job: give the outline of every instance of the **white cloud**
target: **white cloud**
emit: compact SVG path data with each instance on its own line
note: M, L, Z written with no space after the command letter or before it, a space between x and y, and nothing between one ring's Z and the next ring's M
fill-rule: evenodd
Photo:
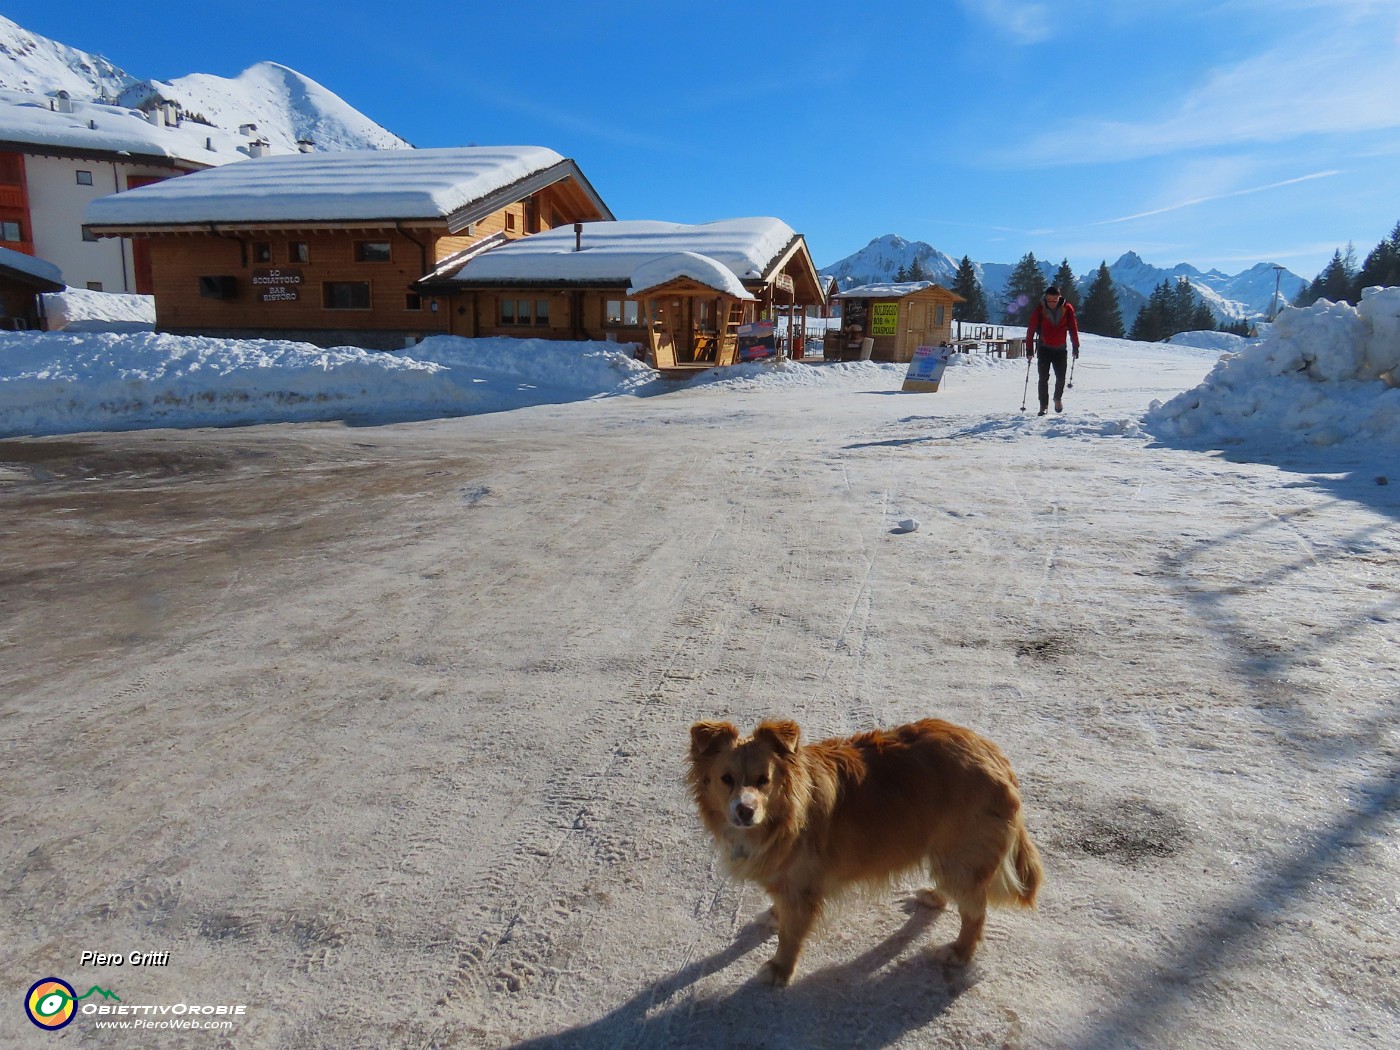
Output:
M1386 15L1343 19L1323 17L1306 26L1293 27L1300 35L1234 65L1209 72L1172 107L1137 120L1068 120L1018 155L1035 156L1053 164L1128 160L1224 146L1285 142L1311 135L1363 134L1400 128L1400 45L1394 5Z

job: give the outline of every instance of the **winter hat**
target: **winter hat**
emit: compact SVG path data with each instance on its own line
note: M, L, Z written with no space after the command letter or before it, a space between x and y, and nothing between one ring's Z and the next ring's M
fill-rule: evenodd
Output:
M1045 294L1046 297L1054 295L1055 296L1060 296L1060 291L1056 286L1052 285L1046 289Z

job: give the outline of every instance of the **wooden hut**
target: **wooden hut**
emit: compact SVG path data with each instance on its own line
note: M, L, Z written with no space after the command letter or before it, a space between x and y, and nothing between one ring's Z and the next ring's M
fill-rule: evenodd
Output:
M87 208L88 229L98 236L129 236L149 243L158 331L242 338L291 338L326 346L348 344L389 350L453 329L453 320L442 302L414 286L449 257L460 259L491 246L585 219L611 219L611 213L573 162L544 147L522 146L295 154L247 160L95 200Z
M634 344L659 368L677 374L736 362L738 327L781 306L822 305L826 299L804 238L778 219L763 216L692 225L640 220L578 223L572 230L560 228L448 262L417 286L422 294L447 297L453 334L471 337L510 335L569 340L602 340Z
M862 339L873 338L872 360L901 363L912 360L916 347L923 345L939 345L952 342L953 306L966 300L951 291L931 281L863 285L837 294L842 304L842 329L827 345L826 357L850 360L859 357Z
M27 254L0 246L0 328L11 330L40 329L46 327L42 304L41 293L63 291L66 286L57 266Z

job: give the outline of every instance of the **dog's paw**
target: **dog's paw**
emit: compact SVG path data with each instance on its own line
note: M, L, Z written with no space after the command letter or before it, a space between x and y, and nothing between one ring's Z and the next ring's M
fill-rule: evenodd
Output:
M948 902L946 897L937 890L931 887L922 889L916 892L913 899L919 905L934 910L941 910L947 907Z
M965 951L958 946L955 941L941 946L933 951L933 959L942 965L958 967L965 967L970 963L975 949Z
M792 975L792 968L779 966L774 960L769 960L760 969L758 973L758 982L771 987L785 987L790 983Z

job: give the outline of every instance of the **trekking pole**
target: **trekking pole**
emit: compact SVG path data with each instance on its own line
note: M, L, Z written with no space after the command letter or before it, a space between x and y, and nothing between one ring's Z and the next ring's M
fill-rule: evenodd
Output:
M1031 363L1033 359L1033 344L1028 344L1027 355L1027 368L1025 386L1023 390L1023 399L1020 411L1025 413L1026 409L1026 403L1028 395L1029 381L1031 369Z
M1073 388L1073 377L1075 364L1077 361L1077 353L1071 359L1070 369L1067 386L1071 389Z

